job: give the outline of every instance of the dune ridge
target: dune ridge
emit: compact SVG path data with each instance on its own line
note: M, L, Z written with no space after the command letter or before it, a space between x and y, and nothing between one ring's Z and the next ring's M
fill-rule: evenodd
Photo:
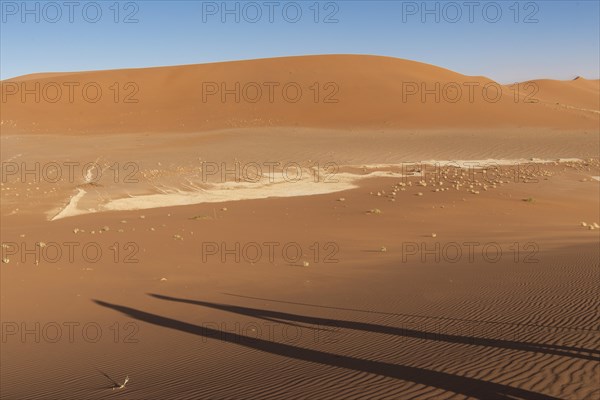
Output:
M593 129L598 127L600 84L598 80L549 81L542 80L514 85L502 85L485 77L466 76L443 68L418 62L387 57L350 55L321 55L289 57L166 67L32 75L2 81L2 133L55 133L59 134L197 132L244 127L305 127L342 129L467 128L506 127L549 127L559 129ZM27 90L36 92L40 101L36 102L35 94L20 96Z

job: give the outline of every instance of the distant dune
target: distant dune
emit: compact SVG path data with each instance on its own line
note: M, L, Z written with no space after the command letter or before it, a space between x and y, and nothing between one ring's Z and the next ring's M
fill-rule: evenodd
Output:
M36 74L2 81L2 133L120 133L191 132L246 127L266 127L271 126L346 129L460 128L545 127L556 129L596 129L599 122L600 81L580 79L568 81L539 80L526 84L503 86L487 78L467 76L434 66L412 61L384 57L348 55L324 55L280 58L181 66L72 73ZM231 92L222 99L222 86ZM22 91L29 91L23 102ZM89 102L84 98L84 86ZM97 97L98 87L102 93Z
M535 85L536 92L532 95L543 102L554 104L558 103L564 106L582 108L599 112L600 108L600 80L589 80L582 78L578 78L570 81L561 81L545 79L530 81ZM533 93L533 87L528 89L524 86L528 83L519 84L522 94L526 94Z

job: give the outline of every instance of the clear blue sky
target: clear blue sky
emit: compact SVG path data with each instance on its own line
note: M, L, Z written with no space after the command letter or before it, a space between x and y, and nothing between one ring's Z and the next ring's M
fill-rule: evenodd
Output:
M484 75L504 83L537 78L571 79L578 75L598 79L600 64L600 1L522 1L515 7L515 1L477 2L471 10L465 1L427 1L426 8L440 11L424 15L424 2L388 1L356 1L318 2L320 11L315 24L315 1L273 1L273 21L270 20L268 0L256 1L263 15L256 22L256 8L247 1L228 1L226 6L231 9L239 7L239 23L235 14L224 15L226 22L221 22L223 1L121 1L116 8L114 0L90 2L81 0L71 11L64 1L26 1L26 7L35 12L27 14L22 1L1 0L0 75L2 79L35 72L72 71L187 64L293 55L342 53L383 55L426 62L470 75ZM295 3L303 13L297 23L291 23L296 17ZM133 12L133 23L122 23ZM331 13L333 23L323 23ZM97 4L103 14L96 18ZM502 15L497 17L498 5Z

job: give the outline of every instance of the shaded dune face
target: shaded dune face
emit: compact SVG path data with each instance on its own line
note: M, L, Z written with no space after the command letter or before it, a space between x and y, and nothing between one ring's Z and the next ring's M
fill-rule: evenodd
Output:
M2 81L2 133L116 133L193 132L244 127L268 127L279 126L345 129L376 128L423 128L547 127L595 129L599 120L599 81L580 79L566 82L543 80L505 86L484 77L467 76L428 64L385 57L348 55L290 57L183 66L73 73L38 74Z

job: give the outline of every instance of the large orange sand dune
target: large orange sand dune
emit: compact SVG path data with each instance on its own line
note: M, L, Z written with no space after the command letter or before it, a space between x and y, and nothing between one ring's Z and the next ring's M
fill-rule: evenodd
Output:
M544 80L534 81L527 87L503 86L487 78L468 76L423 63L385 57L348 55L291 57L183 66L57 74L38 74L2 81L2 133L85 133L191 132L242 127L293 126L342 129L379 128L422 128L550 127L556 129L596 129L600 118L600 82L581 79L565 82ZM88 83L102 89L102 97L96 102L85 101L82 91ZM224 103L220 95L221 85L233 90L237 81L240 85L238 103L234 94L226 95ZM40 94L40 101L36 104L34 95L19 96L25 90L33 90ZM87 93L90 99L95 98L95 88L90 86ZM303 91L297 102L293 102L298 87ZM73 103L69 97L69 85L73 85ZM288 100L284 98L282 91L287 84ZM423 98L422 90L434 91ZM207 91L216 88L219 92L212 95ZM258 86L262 91L261 97L256 97ZM61 95L56 95L56 87L61 87ZM272 102L269 97L270 86L273 90Z

